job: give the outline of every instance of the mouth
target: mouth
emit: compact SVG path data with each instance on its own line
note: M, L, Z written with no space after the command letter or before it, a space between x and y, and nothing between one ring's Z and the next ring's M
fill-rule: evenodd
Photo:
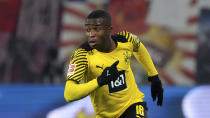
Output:
M88 42L91 47L95 47L96 43L96 41L92 40L88 41Z

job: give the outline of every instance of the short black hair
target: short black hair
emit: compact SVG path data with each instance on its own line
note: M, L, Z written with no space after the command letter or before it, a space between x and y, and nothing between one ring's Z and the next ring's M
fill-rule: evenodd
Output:
M93 11L88 15L86 19L93 19L98 18L102 18L106 20L109 26L111 26L111 16L107 11L103 10L95 10Z

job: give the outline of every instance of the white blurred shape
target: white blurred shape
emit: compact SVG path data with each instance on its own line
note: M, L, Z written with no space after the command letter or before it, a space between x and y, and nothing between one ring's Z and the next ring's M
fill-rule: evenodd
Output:
M85 114L89 115L93 115L94 113L93 107L89 96L87 97L86 97L77 101L72 102L67 104L67 105L57 108L51 111L47 114L46 118L76 118L76 115L80 112L82 111L86 113Z
M175 42L175 44L178 49L190 52L196 52L197 50L197 44L196 40L186 40L183 38L184 39L180 39Z
M66 11L64 11L62 20L62 24L63 26L68 25L82 27L84 26L84 19L80 18L80 17L73 14L70 14Z
M208 0L198 0L198 4L200 8L210 8L210 1Z
M151 6L151 10L150 8L149 14L147 18L147 22L150 24L154 24L169 27L171 27L175 29L181 29L187 27L187 21L189 17L190 8L189 10L190 4L189 6L190 0L153 0Z
M186 57L182 60L181 65L184 69L188 70L193 73L195 73L196 66L195 63L196 65L195 60L196 59L192 58Z
M194 83L195 82L191 79L190 79L186 76L181 73L181 71L171 67L168 67L164 68L164 70L165 74L171 78L173 82L174 80L175 84L182 85L193 85Z
M86 0L89 2L97 4L104 4L109 3L109 0Z
M186 118L210 118L210 85L207 85L203 86L197 87L191 90L187 93L183 99L182 104L182 110L185 117Z
M60 40L61 42L70 41L77 39L84 39L85 38L85 34L83 32L73 31L62 31L61 33Z
M70 8L76 10L76 11L84 14L85 15L89 14L92 10L87 4L86 2L66 2L68 1L64 2L64 7Z

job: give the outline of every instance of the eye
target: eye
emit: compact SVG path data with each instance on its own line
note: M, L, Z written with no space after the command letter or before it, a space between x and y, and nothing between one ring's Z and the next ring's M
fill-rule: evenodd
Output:
M91 30L95 31L96 32L100 32L98 31L103 30L103 27L99 26L94 26L92 27L87 27L85 28L86 32L91 32Z
M95 27L94 29L97 33L98 32L100 31L99 27Z
M90 28L86 28L86 32L90 32Z
M103 29L99 26L98 27L97 26L95 30L98 32Z

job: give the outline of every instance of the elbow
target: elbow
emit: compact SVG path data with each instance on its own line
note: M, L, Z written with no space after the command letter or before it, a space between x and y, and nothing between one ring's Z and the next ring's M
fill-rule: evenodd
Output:
M64 93L64 97L66 101L66 102L70 102L70 100L69 95L68 97L66 90Z
M67 102L72 102L73 100L69 91L65 90L64 93L64 97Z
M73 98L75 91L74 93L74 88L72 88L74 85L75 84L70 81L67 81L64 92L64 97L67 102L71 102L74 101L74 96Z

